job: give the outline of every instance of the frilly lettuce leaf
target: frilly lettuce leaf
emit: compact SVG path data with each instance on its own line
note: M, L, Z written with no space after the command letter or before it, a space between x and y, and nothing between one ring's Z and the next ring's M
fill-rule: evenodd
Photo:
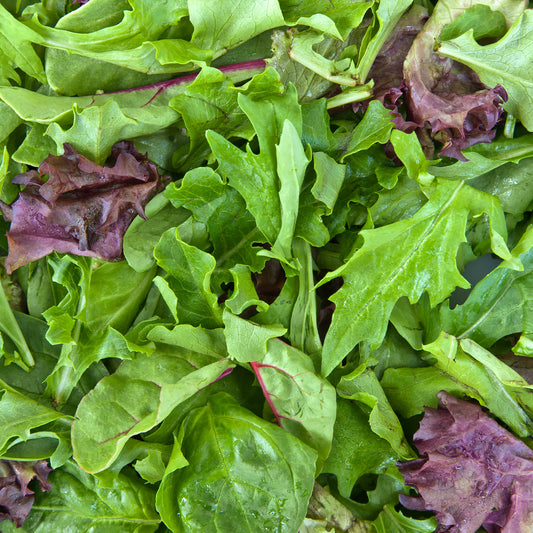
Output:
M428 408L413 440L422 457L399 465L408 485L416 486L420 496L416 497L400 495L401 503L411 509L436 511L436 517L441 528L462 533L475 533L481 525L487 529L496 527L503 533L528 530L533 509L531 494L533 487L533 451L487 415L476 405L456 398L443 391L439 395L439 409Z

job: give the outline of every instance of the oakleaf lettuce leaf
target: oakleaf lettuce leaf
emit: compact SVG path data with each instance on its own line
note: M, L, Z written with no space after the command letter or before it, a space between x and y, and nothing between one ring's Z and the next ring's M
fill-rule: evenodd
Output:
M39 166L39 172L32 170L15 178L13 182L26 186L12 206L12 222L8 233L9 253L5 267L10 272L53 251L100 258L115 262L122 258L122 237L136 213L144 216L144 206L157 189L159 182L158 170L134 149L132 143L123 142L116 144L113 153L114 165L102 167L82 156L66 143L63 156L50 156ZM47 173L50 177L45 182L41 177Z
M481 46L474 40L472 31L448 41L443 42L439 47L439 54L459 62L473 69L479 76L482 82L490 86L502 84L509 96L509 102L504 105L505 109L514 116L518 118L530 132L533 128L532 112L533 98L533 89L530 71L527 67L528 50L530 46L529 36L533 23L533 10L527 9L520 16L502 39L491 45Z
M455 14L459 14L462 8L470 7L472 3L461 0L441 0L436 7L423 29L416 37L404 63L404 82L407 88L407 107L411 119L421 127L428 122L432 135L444 145L439 155L462 159L461 150L477 143L491 141L495 135L494 128L503 110L500 105L507 100L507 93L500 84L490 90L481 83L473 71L438 55L434 51L435 40L446 23L452 22Z
M11 520L19 528L28 516L32 507L35 497L34 493L28 486L29 482L35 477L39 482L40 486L43 491L50 491L51 485L46 481L51 470L46 461L28 462L12 461L0 460L0 521L7 519Z
M426 413L414 438L415 445L423 458L400 464L400 470L404 476L407 484L415 486L421 495L417 497L400 495L401 503L410 509L435 511L441 529L461 533L475 533L482 525L487 531L496 528L503 533L526 531L530 525L530 517L533 510L533 451L487 415L475 404L460 400L443 391L439 395L439 405L438 409L426 408Z

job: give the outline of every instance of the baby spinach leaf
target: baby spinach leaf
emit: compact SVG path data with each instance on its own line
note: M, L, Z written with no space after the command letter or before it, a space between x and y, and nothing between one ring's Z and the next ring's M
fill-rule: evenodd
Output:
M239 405L226 394L219 394L210 399L206 406L193 410L183 424L177 444L188 465L165 474L157 495L157 508L166 525L173 531L193 532L198 530L222 533L238 530L252 533L258 531L288 533L296 532L304 518L313 487L316 452L298 439L281 429L263 420Z

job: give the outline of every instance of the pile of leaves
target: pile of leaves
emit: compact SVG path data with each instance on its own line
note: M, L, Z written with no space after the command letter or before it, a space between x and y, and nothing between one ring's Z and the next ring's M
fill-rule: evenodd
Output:
M0 365L0 515L2 532L274 532L278 533L525 532L531 530L533 473L533 227L533 87L529 66L533 13L524 0L312 0L223 0L213 3L196 0L12 0L0 3Z

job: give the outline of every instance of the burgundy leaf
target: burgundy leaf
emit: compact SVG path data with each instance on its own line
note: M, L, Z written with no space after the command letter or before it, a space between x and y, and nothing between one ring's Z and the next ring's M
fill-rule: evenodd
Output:
M135 149L132 143L123 141L114 145L112 152L112 165L102 167L89 160L77 152L68 144L64 144L64 154L60 156L49 155L40 166L38 171L32 170L15 177L12 181L25 187L11 207L11 226L7 233L9 249L6 265L8 273L53 251L101 258L110 261L122 260L122 242L124 234L136 214L144 217L144 207L150 198L157 192L160 182L156 167ZM42 179L48 173L48 181Z
M47 481L48 475L52 469L48 467L47 462L43 460L34 462L24 462L0 460L0 521L8 519L15 523L16 527L21 527L23 523L29 514L34 501L34 492L27 487L29 483L34 477L38 480L43 491L49 491L51 487Z
M415 487L421 496L415 497L400 495L400 501L405 507L416 510L431 510L436 512L440 532L461 533L475 533L481 525L490 533L515 533L529 531L533 514L533 451L483 412L479 406L455 398L442 390L439 394L439 409L426 408L425 415L414 438L414 442L422 458L398 464L407 484Z
M422 6L415 4L407 13L402 16L391 35L386 41L375 60L369 73L369 77L374 81L373 93L374 97L381 100L384 94L388 92L392 87L398 90L403 81L403 64L415 38L422 29L428 18L427 10ZM400 90L398 94L402 94Z
M494 128L503 111L501 104L507 100L507 93L500 85L490 89L481 83L476 73L467 67L435 53L434 48L436 39L450 15L446 10L446 6L437 6L423 29L416 37L404 63L404 81L406 89L406 102L409 120L423 126L429 124L433 137L444 144L439 155L465 160L460 151L479 142L489 142L494 138L495 132Z

